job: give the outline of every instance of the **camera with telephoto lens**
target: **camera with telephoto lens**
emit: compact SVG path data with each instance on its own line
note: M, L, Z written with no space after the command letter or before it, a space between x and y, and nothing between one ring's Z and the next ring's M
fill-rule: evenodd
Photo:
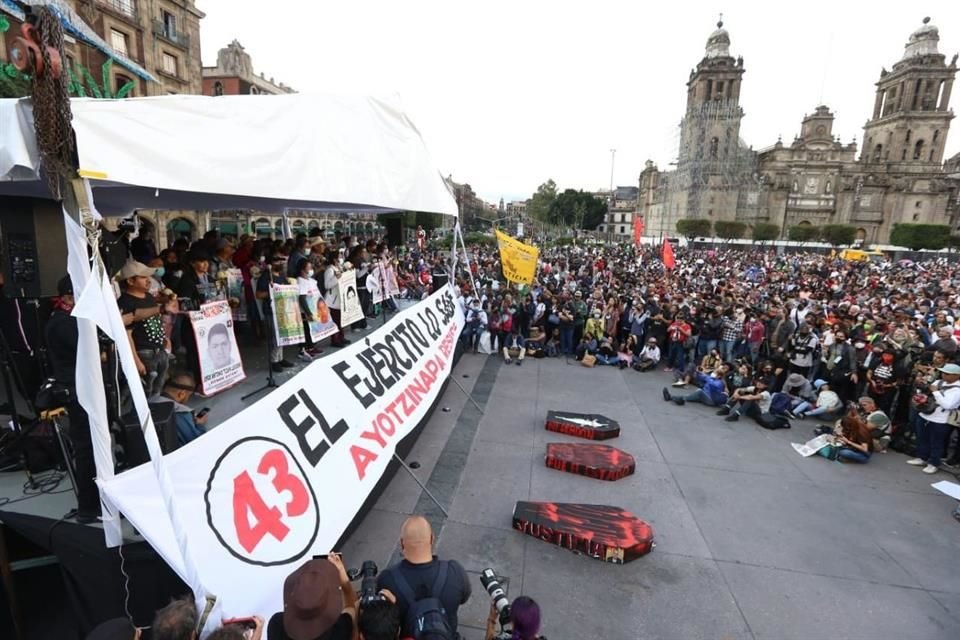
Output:
M501 578L497 576L493 569L489 568L483 570L480 576L481 583L488 593L491 599L493 607L496 611L500 627L500 633L494 636L494 640L508 640L511 636L511 630L507 628L510 621L510 604L504 588L501 583Z
M371 602L385 600L385 598L378 592L377 585L378 566L374 561L366 560L362 564L360 569L350 569L347 574L349 579L353 581L360 579L361 584L358 596L361 606Z

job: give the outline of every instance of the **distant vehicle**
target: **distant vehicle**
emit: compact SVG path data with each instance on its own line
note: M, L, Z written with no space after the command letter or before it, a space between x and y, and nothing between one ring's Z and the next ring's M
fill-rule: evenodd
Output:
M847 261L856 262L868 262L881 261L886 259L886 255L881 252L874 250L850 249L844 249L839 253L839 257Z

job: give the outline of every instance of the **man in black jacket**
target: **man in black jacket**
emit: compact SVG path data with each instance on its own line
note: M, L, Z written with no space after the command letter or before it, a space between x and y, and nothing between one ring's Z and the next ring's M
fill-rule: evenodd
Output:
M48 354L55 378L61 384L69 389L71 400L67 407L69 419L69 431L74 450L78 501L76 521L83 524L95 522L100 515L100 504L99 493L94 480L96 473L88 416L76 398L76 385L75 372L79 338L77 320L70 314L75 303L72 283L68 275L58 282L58 297L53 311L45 329Z
M400 545L404 560L381 572L378 578L378 589L387 589L396 595L403 627L401 637L414 636L408 617L409 608L417 601L432 597L439 599L447 615L450 629L455 632L457 628L457 613L459 606L467 602L471 594L470 583L462 566L456 560L440 561L432 552L434 539L430 523L423 516L410 516L404 523L401 530ZM446 579L435 593L433 589L439 573L445 564ZM407 593L412 593L412 599Z

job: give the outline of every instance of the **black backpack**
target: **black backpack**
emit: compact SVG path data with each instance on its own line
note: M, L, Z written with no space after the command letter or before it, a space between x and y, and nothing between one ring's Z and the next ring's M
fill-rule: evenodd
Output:
M409 603L404 628L409 629L415 640L454 640L457 636L451 627L447 613L438 596L446 582L448 573L448 561L438 561L438 572L428 597L417 600L410 585L400 571L395 572L399 594L403 599Z

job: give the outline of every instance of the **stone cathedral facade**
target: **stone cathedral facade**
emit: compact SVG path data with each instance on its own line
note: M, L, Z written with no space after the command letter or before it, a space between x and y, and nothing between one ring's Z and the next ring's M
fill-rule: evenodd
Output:
M777 224L784 239L790 226L844 224L856 226L858 239L871 244L887 244L894 223L958 224L950 217L959 202L958 182L948 169L956 159L944 159L944 148L953 114L948 105L957 68L957 54L950 61L938 50L939 30L925 18L922 26L911 34L900 59L880 72L875 99L864 128L862 147L855 142L842 143L833 130L834 117L826 105L817 106L800 124L800 132L789 145L781 142L756 152L739 137L743 112L739 97L745 69L743 58L730 55L730 36L721 23L708 39L704 57L691 72L687 85L687 108L680 125L680 143L675 171L662 171L649 160L640 176L638 212L643 216L648 235L675 235L678 219L695 218Z

